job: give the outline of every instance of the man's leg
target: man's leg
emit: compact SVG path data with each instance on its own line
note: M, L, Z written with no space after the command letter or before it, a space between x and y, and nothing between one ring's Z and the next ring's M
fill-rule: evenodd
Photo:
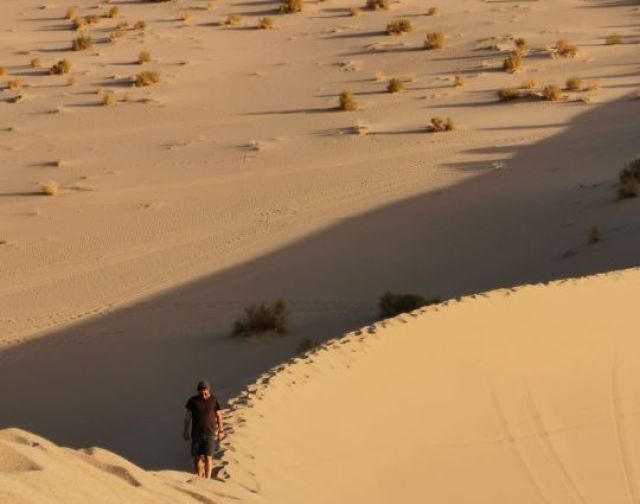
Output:
M210 479L212 475L213 467L214 463L213 462L213 457L209 455L207 455L205 461L206 459L205 466L205 478Z
M205 475L205 464L202 456L198 455L194 460L195 472L199 477L204 477Z

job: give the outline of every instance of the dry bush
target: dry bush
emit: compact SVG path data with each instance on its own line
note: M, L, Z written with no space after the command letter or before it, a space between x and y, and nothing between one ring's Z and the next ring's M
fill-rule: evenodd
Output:
M188 24L192 22L194 18L194 16L193 12L189 10L185 10L180 14L180 18L183 22Z
M508 56L504 59L502 67L506 72L513 73L523 68L523 59L521 55L517 52L513 52Z
M285 0L280 6L279 11L283 14L291 14L301 12L303 7L303 0Z
M640 156L637 156L625 165L624 169L619 173L618 190L618 197L622 199L625 198L634 198L640 196Z
M514 40L514 43L516 47L516 51L520 54L524 56L524 55L528 54L529 50L528 44L525 38L519 37Z
M552 84L545 87L542 92L542 97L547 101L551 101L555 102L560 101L564 99L564 95L561 89L558 85Z
M353 17L361 15L362 11L360 8L356 7L353 7L349 8L349 15Z
M152 61L152 57L150 52L145 50L140 52L137 59L137 63L142 65L143 64L149 63Z
M42 63L41 59L36 57L31 59L30 64L31 68L36 69L38 69L42 68Z
M69 73L71 69L71 63L68 59L63 59L54 64L50 69L50 74L60 75Z
M58 183L52 180L46 182L40 183L41 194L49 196L58 196L60 191Z
M387 292L379 298L379 317L382 319L394 317L403 313L407 313L423 307L439 303L442 301L438 298L426 299L423 296L415 294L395 294Z
M503 88L498 91L498 97L500 101L512 101L517 99L521 97L522 95L520 90L516 88Z
M121 31L117 31L115 32L109 33L108 37L108 41L111 43L115 43L118 39L123 37L127 34Z
M253 335L267 333L286 334L289 329L288 314L286 305L281 299L270 305L264 304L247 306L244 310L244 314L233 324L232 332L232 336L241 337L249 337Z
M276 27L275 23L272 18L267 17L263 17L261 18L260 18L257 24L257 28L263 30L268 30L275 29Z
M444 48L445 44L445 35L441 32L430 32L426 34L426 39L424 43L424 49L431 50L436 49L440 49Z
M462 87L464 84L464 80L463 76L458 74L459 75L455 75L453 81L453 86L456 87Z
M313 340L309 337L305 337L298 345L296 348L296 353L300 355L305 354L316 347L320 344L317 340Z
M567 90L576 91L583 89L583 84L582 79L578 76L570 76L566 81L566 88Z
M358 105L356 99L351 91L345 90L340 94L339 99L339 109L345 111L353 111L358 109Z
M104 15L104 17L109 18L114 18L118 16L120 12L119 8L116 6L112 6Z
M429 129L432 132L443 132L455 130L455 126L452 120L449 118L444 119L439 117L433 117L430 121L431 123Z
M100 17L96 15L89 15L84 17L85 23L88 25L94 25L99 23L100 21Z
M587 243L590 244L594 244L599 242L602 241L603 237L602 233L596 225L592 225L589 231Z
M400 35L404 33L408 33L412 31L412 27L411 22L407 19L402 18L402 19L395 20L387 24L386 30L387 34L394 35Z
M116 28L118 30L125 30L129 28L129 23L125 21L124 21L117 23Z
M387 91L390 93L398 93L403 91L404 90L404 86L402 80L398 78L392 78L388 83L387 87Z
M366 2L365 6L367 9L374 10L388 10L389 8L389 0L366 0Z
M79 30L85 27L86 26L86 22L85 18L79 17L77 17L72 19L72 24L75 30Z
M133 29L142 31L146 29L147 28L147 24L146 21L144 21L140 20L142 21L138 21L133 25Z
M224 25L238 25L242 22L242 18L240 15L235 14L227 16L223 22Z
M427 16L435 16L439 15L439 9L436 7L430 7L427 11Z
M565 39L561 39L556 42L554 48L555 52L558 56L567 58L572 57L576 57L578 52L578 48Z
M601 85L599 81L588 81L590 82L585 83L583 87L583 90L593 92L598 91L601 89Z
M521 88L528 90L533 90L538 88L539 87L539 83L536 79L532 78L524 80L521 84Z
M90 36L84 34L72 40L72 50L77 51L85 50L92 47L92 40Z
M12 79L6 82L7 89L16 90L20 89L22 86L22 82L18 79Z
M101 103L104 106L110 106L116 104L117 100L115 95L112 91L103 95Z
M622 38L619 34L615 33L608 35L605 40L606 45L617 45L622 44Z
M71 20L76 17L76 9L73 7L69 7L66 11L64 17L64 19Z
M133 81L134 87L146 87L160 82L160 77L158 73L154 71L143 71L134 77Z

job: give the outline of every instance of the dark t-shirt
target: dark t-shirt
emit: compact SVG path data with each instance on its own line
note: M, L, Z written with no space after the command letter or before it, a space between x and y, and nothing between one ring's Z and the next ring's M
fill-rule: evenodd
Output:
M201 398L198 394L190 398L187 402L185 406L191 413L192 417L192 424L191 435L192 439L204 436L214 436L217 428L217 418L216 413L221 409L217 400L213 395L206 399Z

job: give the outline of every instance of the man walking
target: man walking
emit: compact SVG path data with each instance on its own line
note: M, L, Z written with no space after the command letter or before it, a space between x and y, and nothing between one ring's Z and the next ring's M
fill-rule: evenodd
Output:
M184 418L183 437L186 441L191 440L191 452L193 459L195 473L200 477L211 478L213 467L213 456L218 447L218 443L221 439L222 435L223 420L221 408L216 398L213 394L209 383L205 381L200 381L197 386L198 394L190 398L185 405L187 410Z

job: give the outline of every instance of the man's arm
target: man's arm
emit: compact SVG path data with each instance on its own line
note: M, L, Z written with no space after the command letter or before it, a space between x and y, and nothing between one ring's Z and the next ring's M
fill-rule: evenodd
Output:
M223 417L222 410L218 409L216 413L217 425L216 438L219 442L221 440L223 433Z
M183 428L183 439L187 442L190 438L190 429L192 418L191 412L188 409L185 414Z

